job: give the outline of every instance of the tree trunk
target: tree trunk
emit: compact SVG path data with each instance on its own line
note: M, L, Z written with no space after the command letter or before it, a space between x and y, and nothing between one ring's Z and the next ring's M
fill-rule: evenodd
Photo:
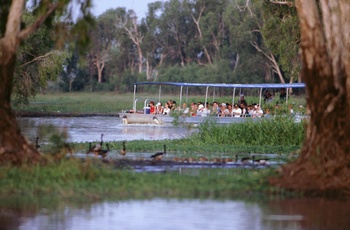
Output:
M338 192L350 194L350 76L350 58L349 54L350 28L350 2L346 0L307 0L296 0L296 5L300 21L301 33L301 46L303 63L302 74L302 79L306 83L307 103L311 111L311 117L307 128L306 137L299 158L294 162L282 167L281 177L271 179L272 184L286 188L302 190L312 192L316 191L327 192Z
M10 163L18 165L27 162L38 162L40 157L38 151L22 136L16 120L15 114L11 111L11 103L12 81L14 73L15 63L16 59L15 54L15 48L7 43L5 38L0 41L0 51L2 51L0 61L0 119L0 164L6 163Z

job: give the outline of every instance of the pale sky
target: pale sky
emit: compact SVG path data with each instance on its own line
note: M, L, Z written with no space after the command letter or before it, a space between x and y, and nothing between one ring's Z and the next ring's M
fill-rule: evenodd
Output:
M120 7L125 7L127 11L128 10L130 9L134 10L139 19L144 18L145 18L147 12L148 6L147 8L148 3L151 3L157 1L155 0L93 0L93 9L92 11L95 16L97 16L103 13L107 10L112 8L114 9Z

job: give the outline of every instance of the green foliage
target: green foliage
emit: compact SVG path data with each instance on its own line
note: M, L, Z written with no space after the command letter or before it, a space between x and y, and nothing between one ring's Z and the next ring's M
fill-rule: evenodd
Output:
M85 56L79 56L79 60L86 59L90 61L74 65L74 71L64 71L61 82L57 82L49 76L55 76L55 71L49 71L45 68L41 70L34 67L30 69L33 74L41 73L43 81L34 81L34 74L24 80L23 74L18 73L15 83L20 83L22 87L17 87L16 92L23 92L23 97L19 101L33 95L40 89L45 89L45 81L53 80L48 89L67 91L105 91L128 92L132 91L132 83L136 81L174 81L197 82L245 83L280 82L274 74L269 60L251 44L255 44L266 54L273 53L286 80L292 78L295 82L300 70L300 62L298 54L298 43L300 35L295 7L282 6L266 1L252 1L238 0L204 1L200 0L188 1L171 0L163 2L159 1L149 4L149 11L146 17L139 22L136 29L143 38L141 46L143 58L143 69L141 74L136 73L139 61L137 48L124 29L124 25L130 28L133 11L123 8L110 9L94 20L89 17L83 18L72 25L70 30L66 29L67 33L61 33L58 40L63 44L67 36L78 42L64 51L71 57L82 48L86 48L89 55ZM34 40L29 42L30 46L39 49L47 48L45 52L41 50L38 55L52 51L53 36L42 36L54 34L50 26L48 31L40 32ZM98 57L104 64L102 75L102 84L96 84L97 75L96 66L92 61ZM43 41L47 46L35 46L35 41ZM63 24L56 24L62 29L68 27ZM67 62L73 63L70 57ZM87 45L91 38L93 42ZM196 26L197 19L200 27ZM85 37L86 32L91 35ZM63 62L58 61L57 66Z
M38 94L35 99L27 105L20 105L14 106L14 110L19 110L33 112L47 112L70 113L107 113L114 114L126 108L131 107L132 103L132 94L118 95L111 93L63 93L61 94L54 94L48 95Z
M265 44L278 59L283 71L284 71L286 79L297 79L301 68L300 58L298 53L299 51L300 36L299 21L296 8L285 5L271 4L269 0L264 0L261 6L262 15L264 19L264 23L261 31ZM294 3L294 0L290 1Z
M108 165L102 165L101 163L88 160L84 162L73 160L69 160L56 163L48 163L44 165L13 167L0 166L0 195L5 196L22 194L31 195L42 195L49 194L53 197L72 198L99 199L110 198L140 198L160 196L168 197L215 198L231 197L239 195L246 195L247 192L257 192L267 194L271 193L282 192L281 190L269 186L266 178L275 174L270 170L220 169L198 169L194 171L188 170L184 170L182 174L175 172L169 172L165 174L136 173L128 170L118 170L114 169Z
M199 132L196 137L200 142L210 144L230 144L234 146L301 146L305 136L304 124L295 122L293 117L283 116L272 119L263 119L257 122L249 122L219 126L213 123L209 123L199 126Z

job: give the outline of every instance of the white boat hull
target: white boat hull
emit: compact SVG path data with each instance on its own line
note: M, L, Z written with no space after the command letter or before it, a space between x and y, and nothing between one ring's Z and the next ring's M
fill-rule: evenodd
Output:
M240 123L250 121L259 121L263 118L238 117L240 118L230 117L219 117L209 116L211 117L194 116L190 117L186 116L181 116L177 118L172 116L162 115L147 114L133 113L125 113L123 112L118 114L124 124L153 124L160 125L176 123L183 124L199 124L205 122L210 121L214 122L218 124L223 124ZM265 116L263 119L271 117L269 116Z

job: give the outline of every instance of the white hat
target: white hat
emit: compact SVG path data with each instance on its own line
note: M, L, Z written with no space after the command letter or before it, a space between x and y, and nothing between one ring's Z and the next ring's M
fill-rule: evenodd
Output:
M204 107L201 103L198 108L200 109L204 108Z
M155 105L157 106L161 106L161 103L159 102Z
M221 106L225 106L226 108L226 103L222 103Z

